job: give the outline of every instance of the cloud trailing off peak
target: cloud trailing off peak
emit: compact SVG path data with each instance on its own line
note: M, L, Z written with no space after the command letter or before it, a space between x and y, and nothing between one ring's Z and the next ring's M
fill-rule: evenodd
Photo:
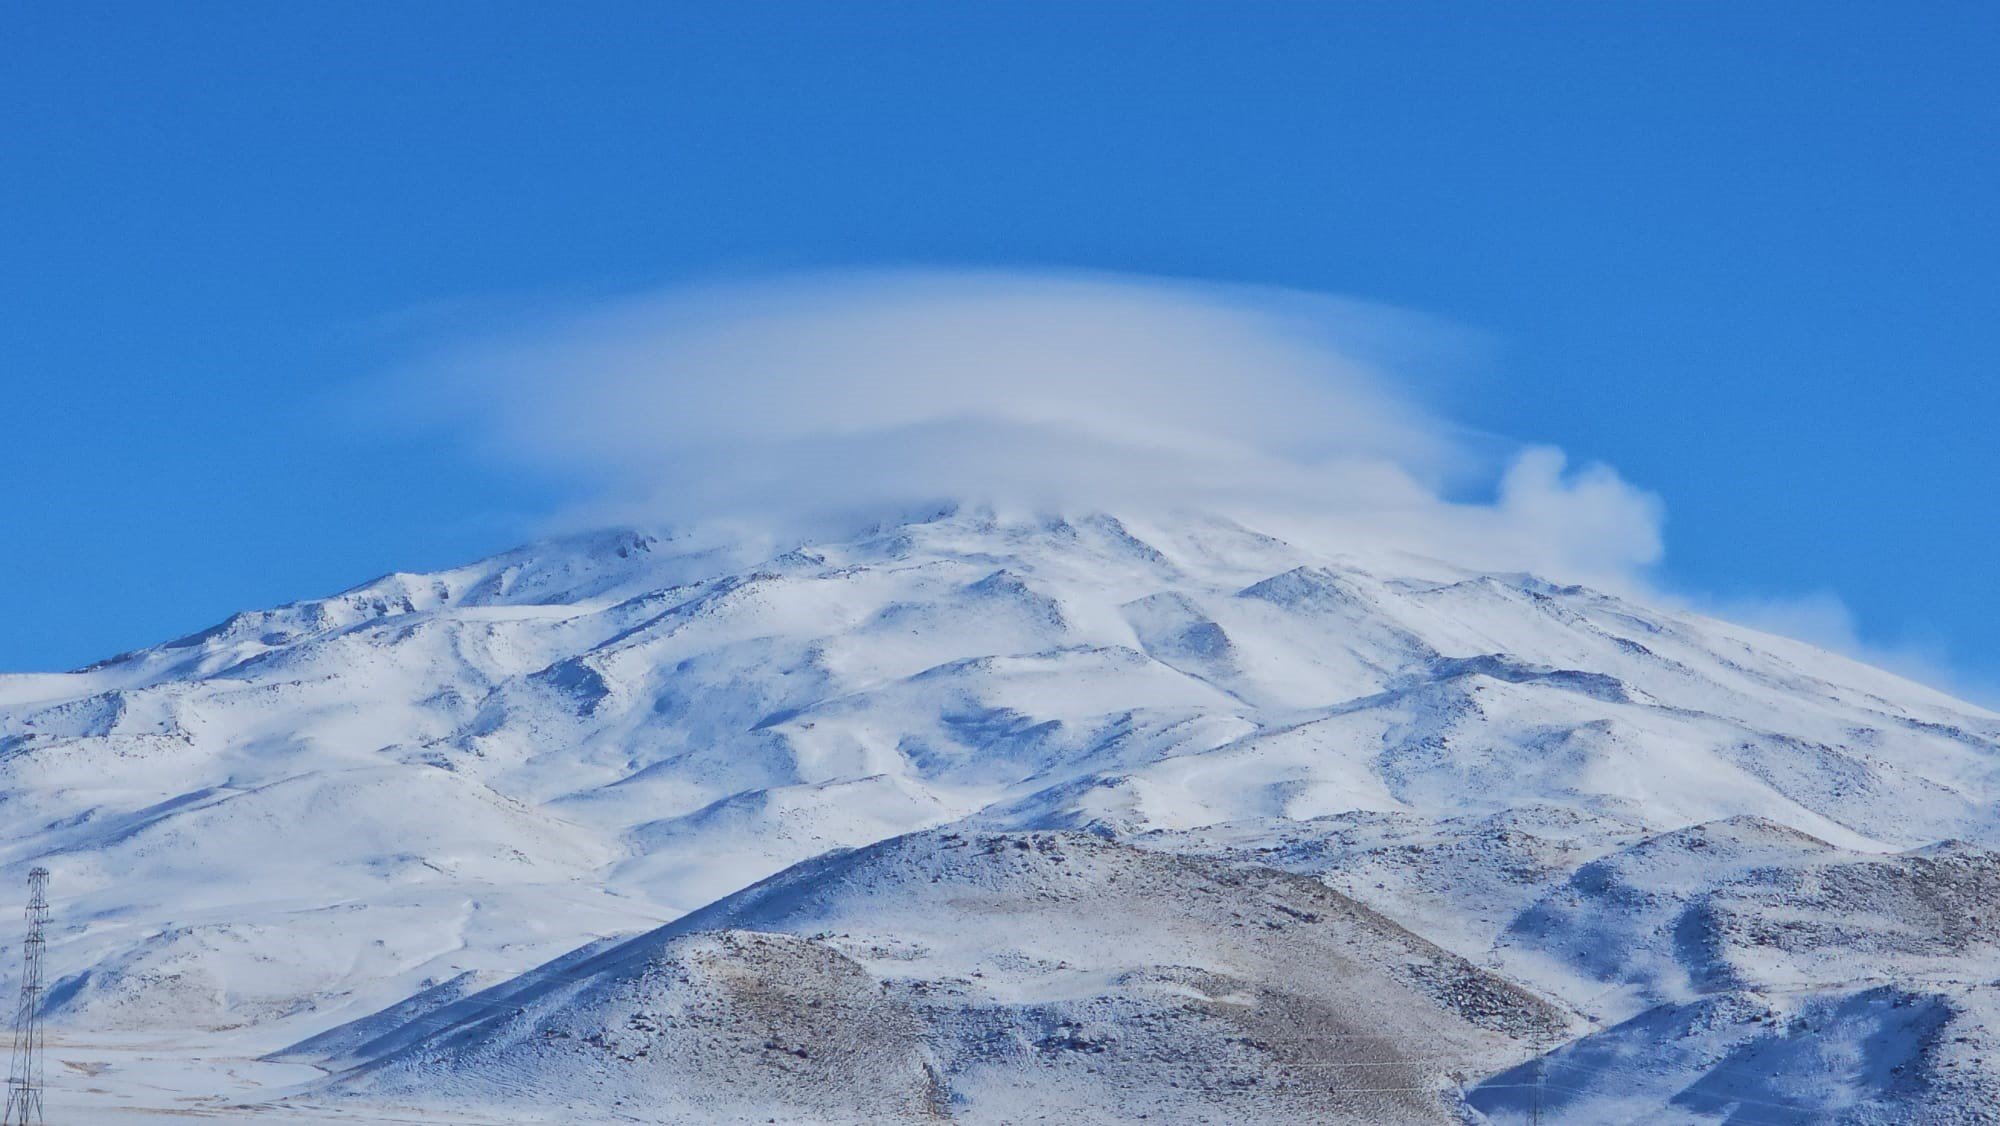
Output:
M787 523L950 501L1045 509L1203 508L1285 521L1292 531L1430 554L1462 563L1610 582L1630 578L1661 555L1659 503L1600 465L1569 471L1561 452L1543 447L1506 450L1423 407L1410 389L1408 371L1464 342L1464 334L1404 312L1292 292L1116 276L1035 272L910 271L813 275L648 294L553 316L441 350L412 368L403 386L420 410L492 455L589 484L601 513L680 521L735 520Z

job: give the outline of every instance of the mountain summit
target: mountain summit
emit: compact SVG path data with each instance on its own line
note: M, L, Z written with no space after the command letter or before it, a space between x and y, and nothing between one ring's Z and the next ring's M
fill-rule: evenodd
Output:
M40 862L53 870L51 1053L91 1075L96 1094L51 1090L80 1112L153 1103L365 1118L391 1105L452 1120L1016 1121L1053 1108L1087 1120L1527 1121L1539 1109L1564 1122L1975 1121L2000 1099L1994 1035L2000 716L1806 645L1587 589L1385 552L1322 553L1217 516L1020 518L959 510L780 546L620 530L555 540L433 575L394 574L333 597L262 611L70 674L0 677L0 773L8 881Z

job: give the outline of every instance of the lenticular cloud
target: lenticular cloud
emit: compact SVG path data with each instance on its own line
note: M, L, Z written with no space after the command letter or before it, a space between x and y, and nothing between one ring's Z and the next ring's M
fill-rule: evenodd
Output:
M1570 473L1560 452L1538 448L1495 457L1490 442L1442 419L1410 394L1405 370L1463 335L1403 312L1290 292L1098 275L934 271L822 275L647 294L460 344L417 367L422 398L473 427L471 438L491 453L591 483L605 508L659 519L797 521L945 502L1056 509L1198 508L1249 511L1327 536L1419 551L1481 566L1528 568L1606 581L1653 563L1660 551L1658 503L1599 465Z

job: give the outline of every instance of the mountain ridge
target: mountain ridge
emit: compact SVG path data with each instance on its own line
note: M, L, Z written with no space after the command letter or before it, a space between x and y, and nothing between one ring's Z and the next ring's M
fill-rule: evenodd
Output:
M1991 954L1978 944L1926 950L1923 932L1968 935L2000 827L2000 716L1793 641L1531 575L1482 573L1396 553L1314 550L1225 518L1198 515L1033 517L951 509L809 542L618 529L548 541L429 575L392 573L328 598L238 614L206 630L66 674L0 678L0 879L39 861L53 867L63 927L51 938L52 1022L60 1029L195 1033L228 1052L275 1053L454 982L486 987L585 944L666 923L821 856L923 833L1083 830L1123 848L1277 867L1317 881L1592 1026L1747 988L1805 997L1855 957L1833 937L1781 959L1726 952L1726 978L1665 974L1635 908L1672 870L1673 834L1775 833L1763 867L1717 868L1681 894L1683 925L1724 951L1788 918L1860 905L1882 917L1870 940L1898 989L1944 988L1959 1006ZM1567 959L1556 933L1593 935L1623 975ZM1956 894L1911 907L1906 873L1923 867ZM963 1075L930 1060L947 1115ZM1487 1116L1506 1121L1512 1103L1482 1096Z

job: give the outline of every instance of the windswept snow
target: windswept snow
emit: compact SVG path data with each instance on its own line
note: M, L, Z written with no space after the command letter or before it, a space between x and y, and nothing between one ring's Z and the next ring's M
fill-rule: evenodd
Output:
M936 830L809 862L651 933L583 959L566 961L422 1018L419 1036L392 1030L378 1057L335 1082L332 1090L421 1105L501 1106L558 1117L566 1104L643 1105L701 1122L820 1115L882 1121L1012 1121L1034 1107L1102 1121L1146 1112L1169 1121L1199 1113L1301 1123L1338 1118L1449 1121L1459 1076L1512 1061L1565 1027L1561 1012L1313 881L1261 869L1152 853L1078 834L970 834Z
M1590 590L1386 553L1320 554L1215 516L1012 518L967 509L801 544L614 531L550 541L437 575L393 575L331 598L238 615L210 630L69 674L0 677L0 878L10 887L36 861L53 869L51 1043L102 1046L114 1061L54 1096L92 1114L182 1097L294 1115L445 1114L461 1098L467 1120L790 1116L793 1120L992 1120L1070 1104L1121 1117L1388 1121L1531 1115L1533 1070L1564 1121L1979 1121L1997 1090L1992 1032L2000 717L1801 644ZM289 1051L271 1063L198 1069L165 1096L129 1052L152 1036L214 1059ZM1358 1027L1382 1038L1394 1065L1327 1054ZM1505 1021L1432 989L1445 978L1497 1000ZM302 1062L336 1073L302 1088Z

